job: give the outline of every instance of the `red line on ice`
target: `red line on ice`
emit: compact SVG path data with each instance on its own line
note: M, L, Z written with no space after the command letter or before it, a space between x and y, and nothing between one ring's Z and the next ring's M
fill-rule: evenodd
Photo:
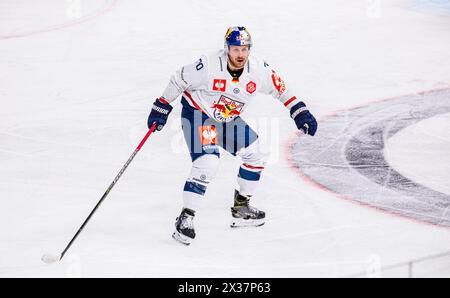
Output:
M93 13L67 23L56 25L42 29L31 31L25 32L9 35L0 36L0 40L4 40L11 39L26 37L42 33L54 31L61 30L92 20L105 14L111 11L116 5L119 0L109 0L106 4Z

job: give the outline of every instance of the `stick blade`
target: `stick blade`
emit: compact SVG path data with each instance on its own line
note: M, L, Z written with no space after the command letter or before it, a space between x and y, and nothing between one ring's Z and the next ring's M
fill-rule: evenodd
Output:
M44 254L41 258L42 261L47 264L51 264L57 262L61 259L61 255L50 254L48 253L46 254Z

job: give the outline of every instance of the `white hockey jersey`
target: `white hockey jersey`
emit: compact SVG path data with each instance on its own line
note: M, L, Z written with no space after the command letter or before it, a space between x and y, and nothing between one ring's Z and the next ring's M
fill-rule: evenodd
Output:
M268 64L251 53L243 71L238 80L234 79L227 69L228 57L224 49L207 55L203 55L199 60L192 64L186 65L176 72L172 77L162 96L169 103L173 101L182 93L191 106L201 111L216 121L221 122L228 122L243 113L250 101L259 93L269 94L280 101L289 109L294 105L300 101L285 84L284 82Z

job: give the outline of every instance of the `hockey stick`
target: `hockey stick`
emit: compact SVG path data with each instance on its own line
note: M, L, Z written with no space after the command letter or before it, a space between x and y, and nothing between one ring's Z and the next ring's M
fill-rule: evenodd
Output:
M103 195L97 204L86 219L68 244L62 252L62 253L58 255L52 254L44 254L41 259L45 263L53 263L62 260L62 259L75 240L82 231L90 219L101 204L105 199L111 190L127 168L137 154L143 146L146 141L149 137L154 131L156 126L156 122L155 121L139 144L134 151L112 182Z

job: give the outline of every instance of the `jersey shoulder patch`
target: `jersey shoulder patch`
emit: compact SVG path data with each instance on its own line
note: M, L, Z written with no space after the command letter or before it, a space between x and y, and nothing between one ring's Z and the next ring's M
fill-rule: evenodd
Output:
M272 68L271 72L272 72L271 76L273 85L274 87L277 91L280 97L286 90L286 86L284 81Z

